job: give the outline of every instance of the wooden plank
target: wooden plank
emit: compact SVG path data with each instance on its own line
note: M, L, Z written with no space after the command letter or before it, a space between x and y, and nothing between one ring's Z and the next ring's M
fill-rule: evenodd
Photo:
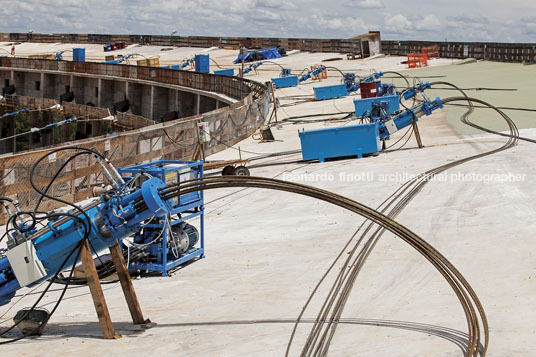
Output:
M88 240L85 240L81 248L80 254L84 271L84 273L88 283L101 328L105 339L114 339L121 338L121 334L116 334L110 316L97 272L95 266L89 245Z
M205 162L203 165L204 169L208 170L212 169L219 168L230 165L231 166L250 163L251 162L247 159L239 159L235 160L226 160L210 162Z
M134 324L145 324L150 323L150 320L145 320L142 312L131 280L124 259L119 243L117 241L114 245L110 247L111 256L126 300Z

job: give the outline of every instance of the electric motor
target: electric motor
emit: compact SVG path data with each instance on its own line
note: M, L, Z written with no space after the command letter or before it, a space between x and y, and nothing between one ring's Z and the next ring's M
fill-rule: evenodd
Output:
M180 224L176 225L171 228L171 234L169 238L168 244L168 248L178 247L178 252L181 254L186 252L194 246L199 240L199 233L196 227L185 222L181 222Z

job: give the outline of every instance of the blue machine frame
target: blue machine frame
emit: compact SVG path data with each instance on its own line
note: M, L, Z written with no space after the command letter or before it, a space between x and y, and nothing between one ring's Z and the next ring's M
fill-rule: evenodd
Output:
M65 266L72 266L78 258L73 254L83 239L87 238L92 250L98 252L113 245L129 236L133 235L140 250L143 261L138 260L146 270L159 271L165 276L169 270L196 257L204 258L204 199L202 191L179 195L174 198L163 198L162 190L169 186L177 189L177 183L183 181L186 176L193 179L203 177L203 161L170 161L162 160L119 170L126 176L131 175L126 183L116 169L110 165L110 171L103 166L104 172L113 187L105 189L99 198L80 207L80 214L71 209L69 214L56 214L49 216L47 225L37 230L32 226L15 229L7 237L7 251L0 253L0 305L4 305L11 300L19 288L32 285L50 278ZM183 221L196 217L200 217L200 229ZM179 218L171 221L171 217L176 214ZM171 240L167 239L169 230ZM18 206L13 204L19 213Z
M375 153L381 150L381 145L379 137L379 121L372 123L313 130L299 132L303 160L318 160L323 163L327 158L333 158L347 156L356 156L360 158L365 154Z
M324 100L331 99L340 98L344 97L348 95L347 88L346 84L337 84L339 85L334 85L315 87L314 86L315 100Z
M392 116L386 113L392 110L384 96L362 103L373 104L375 99L380 108L379 118L375 118L374 112L370 116L371 123L305 131L299 132L303 160L313 160L318 159L321 163L327 158L350 156L356 156L360 158L365 154L375 153L381 151L381 141L388 140L393 133L416 122L423 115L431 115L433 111L444 106L439 97L431 101L426 100L411 109L407 109Z
M388 96L376 97L360 99L354 99L355 113L357 118L361 118L363 115L367 116L366 114L371 112L373 104L384 102L388 102L388 116L400 110L400 105L399 101L400 97L399 95Z
M85 48L73 48L73 61L78 62L85 62ZM60 61L61 59L61 54L60 56Z
M279 88L294 87L298 85L298 77L293 75L289 75L289 76L280 77L276 78L272 78L272 82L273 82L275 88Z
M143 227L161 229L163 232L162 242L152 244L146 249L156 261L152 262L136 262L133 268L142 270L157 271L162 273L162 276L168 276L168 271L197 257L204 258L204 196L203 191L197 192L179 196L173 200L173 206L167 216L159 219L159 223L155 224L147 224ZM119 173L124 176L133 176L137 174L148 174L154 177L158 177L164 182L181 182L181 176L190 176L186 179L200 178L203 177L203 161L178 161L160 160L158 161L126 168L118 169ZM183 254L178 255L178 259L170 259L167 254L178 248L168 248L167 245L170 228L183 222L197 217L200 219L200 248L193 247ZM180 218L171 221L170 217L177 214L182 214Z
M195 71L201 73L208 73L210 72L210 68L209 55L202 54L198 54L194 56L195 66Z
M227 69L216 70L215 69L214 74L217 75L234 76L234 70L233 68L229 68Z

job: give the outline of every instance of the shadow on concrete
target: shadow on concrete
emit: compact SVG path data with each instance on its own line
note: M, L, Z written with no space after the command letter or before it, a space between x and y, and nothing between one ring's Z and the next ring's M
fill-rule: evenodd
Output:
M389 320L350 318L346 318L338 320L338 324L373 326L400 329L423 333L441 338L451 342L458 346L465 355L467 350L468 338L467 334L461 331L450 328L434 325L421 323ZM31 337L32 340L36 339L44 341L72 337L84 338L102 340L102 334L99 323L95 322L61 323L49 323L44 331L44 335L37 337ZM257 320L241 320L209 321L176 323L160 324L154 324L153 328L168 328L202 326L218 326L241 325L268 324L295 324L297 319L261 319ZM117 332L124 336L134 337L144 333L147 329L141 326L132 324L131 322L114 322L114 327ZM315 323L316 319L301 319L299 323ZM5 338L11 338L19 336L19 331L14 331ZM483 347L480 343L479 350L479 355L483 357ZM24 339L22 341L18 343L24 343Z
M383 327L400 329L423 333L445 339L453 343L459 347L464 354L467 352L468 336L466 333L450 328L434 325L421 323L389 320L366 319L354 318L345 318L338 321L339 324L362 325ZM263 319L261 320L235 320L225 321L203 322L182 323L170 324L160 324L156 326L157 328L176 327L206 326L229 325L267 324L295 324L297 319ZM299 323L315 323L316 319L301 319ZM484 348L481 343L479 346L479 355L483 357Z

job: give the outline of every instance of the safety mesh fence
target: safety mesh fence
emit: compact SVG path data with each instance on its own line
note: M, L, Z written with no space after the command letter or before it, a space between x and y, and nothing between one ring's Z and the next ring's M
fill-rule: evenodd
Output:
M133 129L144 127L150 125L155 124L155 121L146 118L142 116L129 113L112 113L110 109L72 103L61 103L61 109L54 109L59 103L57 99L30 97L32 96L6 95L1 104L14 110L18 108L28 108L32 111L40 110L60 113L65 117L75 117L86 120L99 120L112 115L115 116L113 123L118 126Z
M107 182L99 165L93 156L83 155L67 162L75 151L71 150L60 151L36 164L39 158L53 149L71 146L76 146L94 149L105 155L116 167L126 167L160 159L177 160L191 160L199 144L198 122L207 122L210 139L202 144L205 155L213 154L250 136L264 123L269 111L269 94L266 87L258 83L231 78L221 80L221 76L201 75L186 75L193 87L213 91L215 87L228 96L242 99L232 105L199 115L163 123L154 124L112 135L79 140L19 154L0 156L0 196L8 197L18 200L22 210L33 210L40 197L30 186L30 172L34 166L33 181L40 190L44 189L59 169L64 166L63 170L59 173L47 192L52 196L70 202L77 202L92 197L93 188ZM185 79L171 70L163 70L171 72L155 78L170 80L167 83L185 85ZM45 107L54 103L38 98L27 97L18 103ZM47 211L63 206L60 202L49 199L43 199L38 211ZM125 75L129 73L129 66L115 66L128 68L109 69L110 65L104 65L115 75ZM24 60L16 65L39 67L41 61ZM70 111L82 113L86 108L74 104ZM5 223L6 215L3 211L0 220ZM5 65L4 59L0 59L0 64ZM98 111L103 108L92 108ZM108 112L98 113L104 115Z

